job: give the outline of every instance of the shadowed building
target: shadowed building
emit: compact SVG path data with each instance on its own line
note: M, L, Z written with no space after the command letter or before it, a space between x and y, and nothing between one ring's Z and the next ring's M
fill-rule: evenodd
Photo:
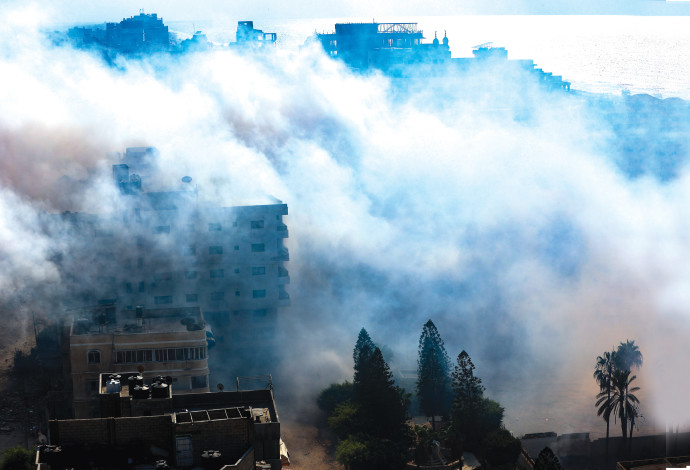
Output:
M280 423L276 409L270 376L266 388L243 389L239 378L237 390L185 395L170 393L174 386L164 377L143 379L134 372L119 374L102 374L99 383L99 416L92 419L50 420L48 437L51 445L39 446L37 456L38 470L54 470L98 468L104 469L147 468L155 469L202 467L207 470L268 468L280 469L283 462L289 464L286 449L281 462Z
M387 71L403 65L427 63L442 63L451 58L447 37L441 44L436 37L432 44L423 44L423 32L417 29L417 23L337 23L335 27L335 33L317 34L316 37L328 54L335 58L341 59L350 67L361 70L372 68L376 68Z

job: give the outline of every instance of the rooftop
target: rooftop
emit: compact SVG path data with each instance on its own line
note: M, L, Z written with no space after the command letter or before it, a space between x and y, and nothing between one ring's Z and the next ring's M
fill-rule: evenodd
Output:
M116 312L115 304L76 309L71 332L72 336L84 335L115 334L127 335L142 333L165 333L204 330L205 322L199 307L148 309L138 308L134 310L121 310Z

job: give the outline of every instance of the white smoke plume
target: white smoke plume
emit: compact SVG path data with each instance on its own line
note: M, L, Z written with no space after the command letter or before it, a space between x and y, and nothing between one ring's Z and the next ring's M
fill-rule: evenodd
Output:
M547 91L528 76L498 68L458 78L420 78L401 83L376 74L361 77L312 46L297 53L278 49L252 56L226 50L142 62L122 60L110 68L95 54L50 44L43 33L47 21L37 8L5 8L7 24L0 37L0 227L0 301L5 315L29 311L59 300L65 283L52 257L71 241L58 227L41 228L40 212L79 211L108 213L116 206L107 153L133 145L152 145L160 149L161 187L192 175L202 197L224 205L262 203L272 195L289 204L291 307L280 313L282 337L275 339L285 356L278 394L295 397L290 406L301 411L322 387L351 375L351 353L358 330L364 325L378 343L389 345L399 366L415 366L417 337L428 317L436 322L452 358L466 348L491 394L507 406L507 426L517 432L604 430L603 421L595 416L594 358L628 338L639 344L646 361L638 373L645 416L651 421L687 422L690 412L680 407L689 380L679 373L687 365L689 255L687 206L690 184L684 148L673 154L670 174L655 172L655 133L643 137L645 152L621 152L624 136L602 110L608 105ZM634 121L632 109L620 109L620 122Z

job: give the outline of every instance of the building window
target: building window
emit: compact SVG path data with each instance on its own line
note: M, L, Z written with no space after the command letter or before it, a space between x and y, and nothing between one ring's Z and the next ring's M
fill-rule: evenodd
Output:
M235 274L239 274L240 273L240 269L239 268L235 268L234 271Z
M186 294L186 302L197 302L198 300L198 295L196 294Z
M154 280L157 282L164 281L168 281L172 280L172 272L161 272L159 273L155 273L154 276Z
M223 247L221 246L209 246L209 254L213 255L214 254L222 254L223 252Z
M145 282L141 281L143 282L139 282L138 288L139 292L145 292Z
M210 272L210 278L212 279L219 278L223 278L224 276L224 269L211 269Z
M194 224L185 224L184 229L188 232L193 232L194 230Z
M235 293L236 296L240 296L240 291L238 290L236 290Z
M261 243L262 244L252 244L251 247L251 251L254 252L265 252L265 244Z
M239 249L239 245L235 245L234 248L235 251L238 251Z
M126 293L131 293L133 292L132 285L130 282L126 282L128 283L125 283L125 289Z
M101 362L101 354L99 350L89 350L87 354L87 360L88 364L100 364Z
M195 255L196 253L196 245L192 244L185 247L184 246L183 253L185 255Z
M264 220L253 220L255 221L251 221L251 228L254 229L260 229L264 228Z
M191 387L194 388L203 388L207 387L207 376L203 375L205 376L192 376L191 379Z
M257 309L252 311L254 312L252 313L253 317L266 317L267 315L267 309Z
M172 304L173 297L171 295L167 296L155 296L154 299L154 303L157 305L168 304Z
M94 380L87 380L85 383L85 392L88 394L92 394L97 392L98 390L98 381Z
M141 257L137 258L137 268L143 268L143 259L144 258Z
M131 364L147 362L153 362L153 350L149 349L143 349L141 350L125 350L117 351L115 354L116 363L120 364L124 364L129 363Z
M152 228L152 232L155 234L161 234L166 233L166 234L170 233L170 226L168 225L164 225L162 226L156 226Z
M215 292L211 293L210 297L211 301L223 301L224 299L224 292L220 291L222 292Z
M261 267L252 267L252 275L264 275L266 272L266 270L264 266L259 266Z
M196 279L197 275L197 272L195 271L185 271L185 279Z
M209 223L208 226L208 231L221 231L222 229L222 227L220 223Z
M266 296L266 291L265 289L261 289L259 290L253 290L253 298L265 298Z

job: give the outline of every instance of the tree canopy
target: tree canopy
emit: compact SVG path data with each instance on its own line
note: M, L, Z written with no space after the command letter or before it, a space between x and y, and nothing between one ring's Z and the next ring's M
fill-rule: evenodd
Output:
M432 426L436 415L446 415L449 410L452 398L452 393L450 383L450 362L444 346L444 342L431 319L424 326L419 340L418 353L418 380L416 384L416 390L420 400L421 407L425 414L432 417Z
M361 328L353 351L354 369L356 373L362 366L368 362L376 347L375 343L371 339L365 328Z

